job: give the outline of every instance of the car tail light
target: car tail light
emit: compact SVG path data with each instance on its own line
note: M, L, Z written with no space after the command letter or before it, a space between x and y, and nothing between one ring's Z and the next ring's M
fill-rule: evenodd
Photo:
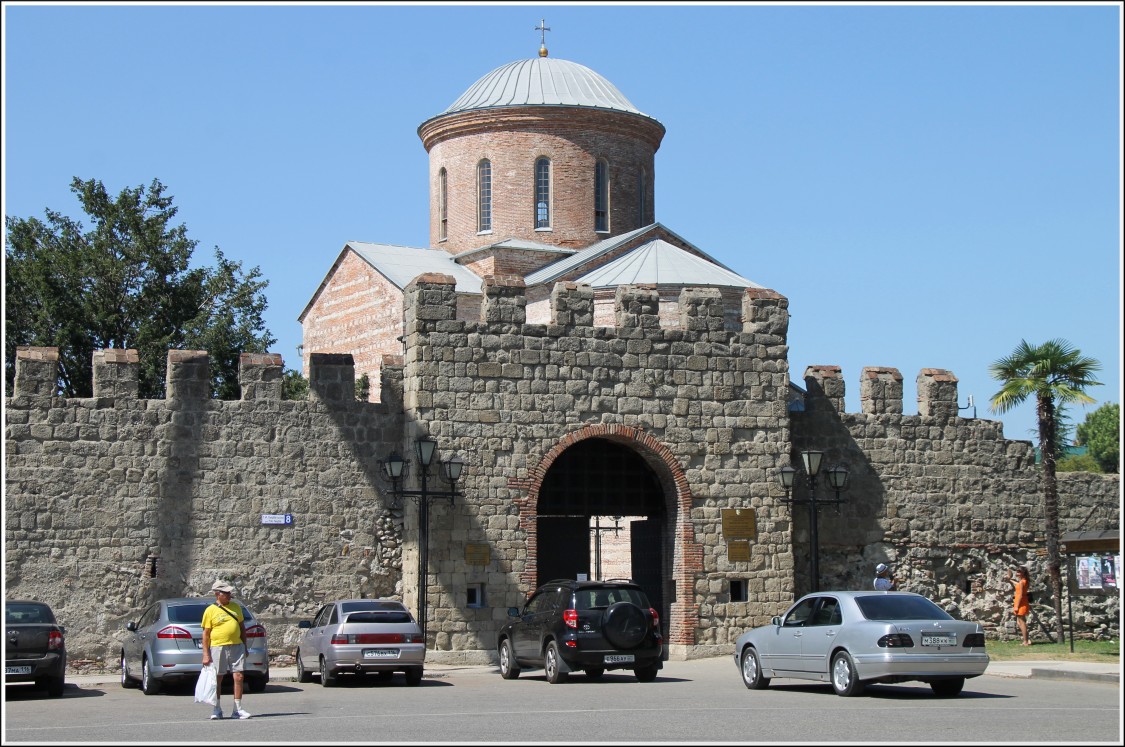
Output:
M966 635L962 643L963 647L974 647L985 648L985 637L983 633L974 633Z
M659 615L655 609L650 607L649 611L652 617L652 624L654 629L659 630Z
M62 633L58 631L50 631L48 639L48 650L56 650L62 648L64 644L64 639Z
M902 633L890 634L882 636L877 642L878 646L889 648L914 648L914 643L910 635Z
M158 639L180 639L191 640L192 638L191 634L186 630L180 627L169 625L159 631L156 634Z
M572 628L577 629L578 625L578 612L574 609L568 609L563 611L563 620L566 626Z
M246 628L245 633L246 638L266 638L266 631L262 625L254 625Z
M404 643L424 643L425 641L424 636L420 633L414 633L412 634L406 634L404 637Z
M407 643L420 643L424 641L422 633L412 633L408 634L398 633L337 634L330 639L330 643L334 645L353 644L384 644Z

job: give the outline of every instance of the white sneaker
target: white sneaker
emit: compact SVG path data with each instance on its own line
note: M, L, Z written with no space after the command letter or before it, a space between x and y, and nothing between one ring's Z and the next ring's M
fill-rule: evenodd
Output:
M223 719L223 714L222 710L219 706L215 706L210 717L211 720L216 720Z
M251 719L251 714L240 708L233 711L230 717L232 719Z

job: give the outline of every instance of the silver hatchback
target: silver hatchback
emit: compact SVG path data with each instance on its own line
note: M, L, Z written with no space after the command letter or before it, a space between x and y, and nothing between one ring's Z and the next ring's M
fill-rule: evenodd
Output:
M150 605L138 620L127 623L120 658L122 688L140 687L146 695L157 694L163 684L194 682L202 669L202 616L207 607L214 602L213 598L167 598ZM268 643L265 629L245 605L235 601L243 610L247 641L247 654L244 664L245 685L252 692L263 692L269 679Z
M311 682L314 673L319 673L321 685L328 687L335 685L339 676L345 674L374 674L382 679L390 679L396 671L404 672L407 685L416 686L422 681L426 648L423 633L409 611L398 601L383 599L351 599L332 602L323 606L312 621L299 621L298 628L305 630L295 656L299 682Z

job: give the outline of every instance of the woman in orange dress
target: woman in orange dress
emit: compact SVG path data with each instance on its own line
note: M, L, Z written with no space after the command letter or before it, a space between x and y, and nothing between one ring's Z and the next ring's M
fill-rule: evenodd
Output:
M1017 568L1018 580L1013 578L1010 570L1005 579L1014 586L1013 612L1022 635L1022 645L1031 646L1028 635L1027 616L1029 612L1028 590L1029 586L1029 573L1026 567L1021 566Z

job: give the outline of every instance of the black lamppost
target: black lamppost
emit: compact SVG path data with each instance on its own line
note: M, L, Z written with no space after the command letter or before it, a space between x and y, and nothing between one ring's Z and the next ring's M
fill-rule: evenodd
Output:
M456 455L443 463L444 476L450 487L448 491L429 491L428 486L429 473L438 442L429 438L418 438L415 443L420 469L420 490L406 490L402 488L402 481L409 462L396 451L380 464L392 484L392 492L399 507L403 497L409 498L417 503L419 508L418 612L419 622L425 641L427 634L427 616L429 501L436 499L447 499L452 506L455 497L462 495L456 491L456 482L460 479L465 463Z
M817 479L824 456L824 452L813 450L801 451L801 456L809 494L806 498L795 498L790 495L798 469L788 465L779 469L779 479L787 494L783 501L789 504L806 504L809 510L810 538L810 570L811 592L819 591L819 552L818 529L818 509L820 505L833 504L838 508L842 500L839 493L847 489L849 473L847 466L840 464L827 470L828 485L835 493L835 498L818 500L816 495Z

